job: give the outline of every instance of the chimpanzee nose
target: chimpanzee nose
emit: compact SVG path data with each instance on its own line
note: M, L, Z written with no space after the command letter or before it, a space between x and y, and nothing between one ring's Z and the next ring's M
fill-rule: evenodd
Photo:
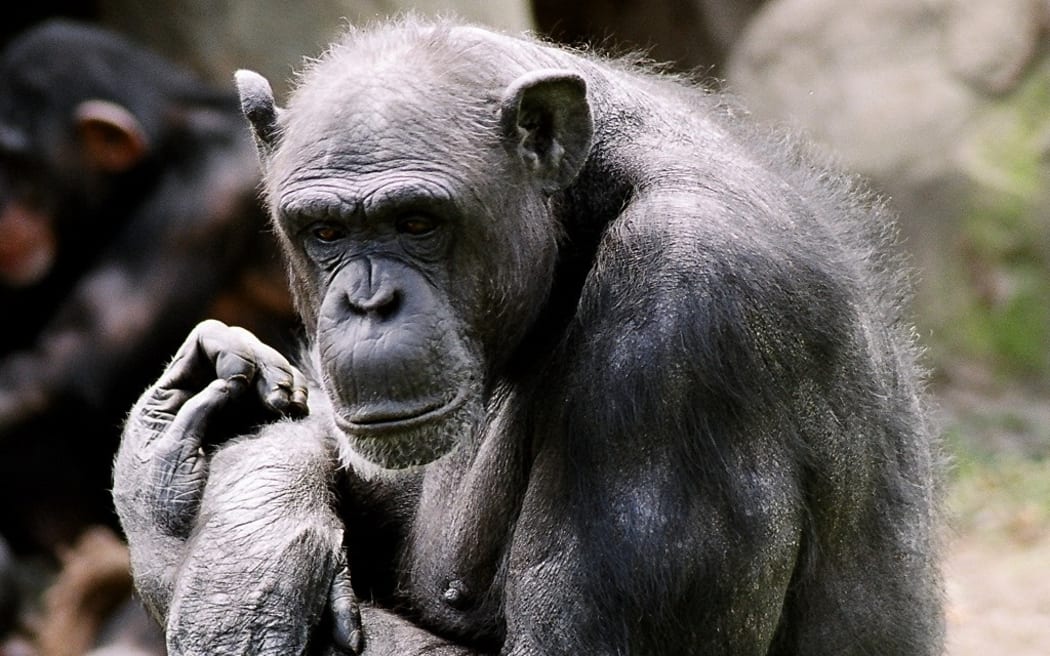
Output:
M347 298L350 311L357 316L385 319L395 314L401 302L401 293L395 280L372 260L357 261L350 265L356 269L351 286L347 293Z
M366 297L350 298L351 310L356 314L363 315L374 315L382 319L389 317L395 313L399 304L400 295L397 289L390 285L382 285L370 295Z

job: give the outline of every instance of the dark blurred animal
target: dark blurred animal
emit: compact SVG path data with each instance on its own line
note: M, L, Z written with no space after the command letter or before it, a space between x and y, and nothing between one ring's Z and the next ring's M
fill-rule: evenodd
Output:
M531 0L537 30L561 42L572 44L599 44L604 48L619 50L626 48L643 49L650 56L680 70L699 70L708 75L720 75L731 48L754 14L765 4L765 0L579 0L569 3L558 0Z
M740 110L718 95L637 68L471 27L409 20L352 32L308 70L286 108L277 108L265 79L240 72L241 99L260 150L273 220L291 268L297 303L313 340L309 378L248 332L215 322L200 324L130 414L115 468L115 500L130 542L138 590L167 631L169 653L251 653L482 654L931 655L941 653L942 619L936 543L935 446L925 417L911 331L901 317L899 262L884 254L889 217L858 188L808 159L803 149L750 128ZM284 418L215 449L237 432L214 424L233 402L254 404Z
M125 409L157 373L188 329L207 316L220 316L247 322L278 340L288 340L293 319L280 264L256 197L258 173L250 138L245 136L235 94L217 91L171 63L106 31L68 22L49 22L21 35L0 54L0 305L5 307L0 362L0 530L17 552L47 550L71 541L87 524L115 523L108 491L112 462Z

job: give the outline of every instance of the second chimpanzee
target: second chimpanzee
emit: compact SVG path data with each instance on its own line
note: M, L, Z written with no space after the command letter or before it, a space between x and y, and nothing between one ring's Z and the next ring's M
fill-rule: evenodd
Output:
M264 79L247 72L237 78L265 168L265 190L313 346L308 378L245 330L202 323L131 412L116 464L114 494L129 539L138 589L168 633L169 653L326 653L334 647L372 654L480 654L931 655L940 653L942 625L935 531L935 448L925 419L911 333L901 316L898 262L882 253L888 216L849 181L818 166L797 147L751 128L735 105L681 81L546 45L463 26L410 20L352 32L306 73L286 108L278 109ZM215 419L233 398L252 398L286 417L214 450Z
M67 22L48 22L20 36L0 55L0 305L5 309L0 354L0 531L18 551L48 548L70 541L87 523L113 521L109 488L112 460L126 408L157 373L189 328L239 299L275 299L241 306L257 308L257 327L274 335L292 319L280 263L256 198L258 171L250 136L245 138L236 94L216 90L166 60L103 30ZM238 320L253 323L251 315L238 314Z

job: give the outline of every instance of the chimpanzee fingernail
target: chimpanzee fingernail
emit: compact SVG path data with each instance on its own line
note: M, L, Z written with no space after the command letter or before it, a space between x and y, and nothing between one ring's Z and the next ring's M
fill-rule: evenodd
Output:
M234 374L226 379L227 385L227 389L231 392L238 393L246 389L249 383L248 377L242 374Z

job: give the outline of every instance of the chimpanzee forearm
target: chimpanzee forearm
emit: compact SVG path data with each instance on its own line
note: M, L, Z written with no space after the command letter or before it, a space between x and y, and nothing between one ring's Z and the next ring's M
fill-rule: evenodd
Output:
M307 419L300 422L282 422L265 427L257 435L241 438L223 447L212 459L196 522L177 569L166 624L169 654L197 654L203 644L213 653L290 654L303 653L330 600L345 607L336 609L331 620L342 625L332 632L349 642L360 641L356 618L342 544L343 526L335 511L331 491L336 460L315 420Z

